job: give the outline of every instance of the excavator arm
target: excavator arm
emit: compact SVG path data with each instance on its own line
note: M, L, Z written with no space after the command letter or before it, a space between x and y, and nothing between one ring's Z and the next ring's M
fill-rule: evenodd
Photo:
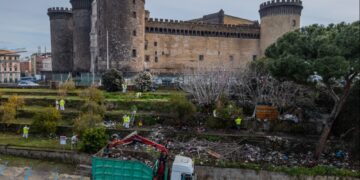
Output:
M112 148L121 145L125 145L130 144L134 142L137 142L152 146L156 148L160 151L166 155L168 155L169 152L167 148L163 145L159 144L155 142L145 138L137 134L137 132L135 132L131 134L123 139L119 140L115 140L113 141L109 144L109 148Z

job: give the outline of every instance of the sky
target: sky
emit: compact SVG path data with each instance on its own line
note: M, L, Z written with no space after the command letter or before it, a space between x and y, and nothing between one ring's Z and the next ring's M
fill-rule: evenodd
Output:
M0 0L0 49L10 49L25 48L28 52L21 55L25 56L37 52L40 45L43 53L47 48L47 52L51 50L50 39L50 28L49 19L46 13L49 7L71 7L68 0ZM206 14L217 12L222 9L229 15L240 17L252 20L260 20L258 10L260 4L266 0L146 0L146 7L151 13L151 17L158 18L183 20L187 20L201 17ZM301 21L301 26L304 26L317 23L326 25L332 23L338 23L343 21L348 22L359 20L359 0L303 0L304 8Z

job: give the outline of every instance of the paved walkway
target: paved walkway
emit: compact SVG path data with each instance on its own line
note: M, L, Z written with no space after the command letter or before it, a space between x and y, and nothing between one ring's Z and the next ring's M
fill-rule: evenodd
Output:
M2 168L2 171L0 168L0 180L90 180L90 178L88 177L84 177L76 175L60 174L53 172L49 172L35 171L30 168L16 167L5 167L7 168Z

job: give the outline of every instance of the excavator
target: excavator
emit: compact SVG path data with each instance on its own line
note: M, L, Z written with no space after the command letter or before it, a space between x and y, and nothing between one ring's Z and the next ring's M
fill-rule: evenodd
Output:
M174 159L171 170L168 167L168 162L169 150L163 145L157 143L141 136L134 132L122 139L113 138L111 142L105 147L103 152L106 154L110 154L113 149L120 146L124 146L136 143L140 143L157 149L160 153L160 157L155 161L154 166L151 170L152 174L141 172L147 169L142 162L136 161L128 161L116 160L109 158L103 158L93 157L93 179L98 180L105 180L107 179L105 174L109 175L109 171L114 172L111 177L124 180L130 179L163 180L194 180L196 179L194 171L194 164L191 158L178 155ZM107 164L111 164L112 166L107 165L107 169L102 166L97 166L100 161L102 165ZM115 173L116 170L122 171L124 173ZM140 166L144 168L134 168ZM108 168L117 168L112 170ZM111 163L107 162L111 160Z

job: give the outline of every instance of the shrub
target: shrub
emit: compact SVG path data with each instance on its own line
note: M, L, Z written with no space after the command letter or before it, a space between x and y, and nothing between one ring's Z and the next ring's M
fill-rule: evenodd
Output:
M135 85L137 90L140 91L144 92L151 91L152 85L152 76L150 72L145 72L147 71L139 73L135 79Z
M80 148L81 151L88 153L95 153L97 152L106 145L107 141L106 130L103 128L92 128L85 130L84 134L83 134L81 143Z
M24 106L25 102L23 98L19 96L15 95L11 96L10 96L8 100L4 105L3 107L3 111L2 122L7 124L8 125L12 123L16 118L16 114L18 109Z
M102 117L105 115L106 109L104 105L100 105L93 101L86 101L82 107L81 106L81 110L82 114L94 114L98 115Z
M49 108L45 108L44 111L36 113L34 117L34 121L32 124L32 126L36 132L37 132L44 135L51 135L56 133L57 127L61 118L61 115L59 111L52 107L47 107Z
M100 115L96 114L87 113L89 114L87 114L81 114L76 120L75 118L73 129L74 133L75 132L81 136L87 129L97 128L102 121L102 117Z
M16 95L11 95L13 96L10 96L7 103L12 105L17 110L25 105L25 101L24 98Z
M243 109L236 106L236 104L225 97L223 97L218 101L216 111L217 117L212 117L214 116L209 117L206 123L206 124L209 128L218 129L222 129L231 128L235 126L235 122L234 121L238 116L242 117L243 115Z
M113 92L122 90L122 84L124 80L121 72L114 69L111 69L103 74L102 79L103 86L107 92Z
M3 107L2 123L4 123L8 125L9 125L13 122L15 121L16 117L16 110L14 106L8 103L4 103L6 104Z
M86 89L81 92L80 97L84 98L86 100L95 102L99 104L104 104L105 98L105 97L102 91L93 86L91 87L90 87Z
M175 120L170 124L179 125L190 125L194 123L193 119L196 112L196 108L194 104L187 99L186 97L179 95L175 95L171 98L170 102L169 106L170 106L171 113L175 115Z
M68 95L66 94L70 91L72 91L76 89L76 87L75 82L71 79L69 79L67 80L59 86L58 93L60 97L63 97Z

